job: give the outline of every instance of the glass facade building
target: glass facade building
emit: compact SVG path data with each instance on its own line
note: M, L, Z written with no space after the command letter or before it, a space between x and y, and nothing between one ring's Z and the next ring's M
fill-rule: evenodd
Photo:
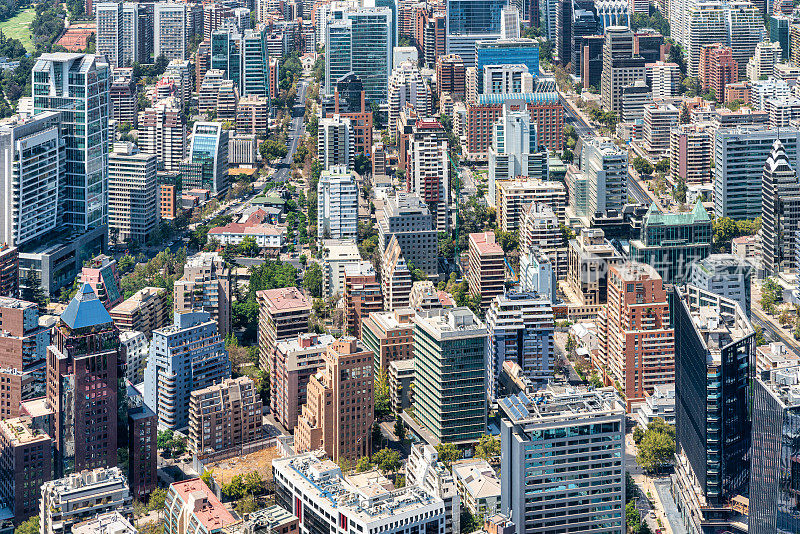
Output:
M388 98L388 81L392 66L392 10L386 7L376 7L374 8L360 8L347 11L344 15L351 23L351 42L352 70L362 81L368 102L380 103L386 102Z
M211 69L215 69L222 70L225 74L225 78L233 81L237 88L241 88L241 75L242 39L240 34L234 29L218 29L213 32L211 36Z
M202 170L201 187L210 190L215 197L229 188L228 165L228 132L222 128L222 124L215 122L197 122L194 126L190 150L190 159L192 163L198 163L203 165Z
M242 41L242 77L241 92L242 96L252 94L269 98L269 54L267 42L267 25L261 25L259 29L245 30Z
M447 4L446 35L446 54L458 54L463 60L465 67L475 66L475 46L477 41L498 39L501 35L501 17L503 9L508 5L507 0L448 0Z
M78 53L49 53L40 55L33 68L33 98L34 114L49 111L61 111L61 132L66 145L65 171L60 182L60 199L61 221L68 227L81 231L106 225L108 214L108 173L110 92L109 65L98 56Z
M524 65L528 67L528 71L534 78L538 76L539 70L539 50L538 43L532 39L516 39L512 40L479 41L475 44L476 56L476 67L478 79L478 90L481 91L483 86L483 67L487 65Z

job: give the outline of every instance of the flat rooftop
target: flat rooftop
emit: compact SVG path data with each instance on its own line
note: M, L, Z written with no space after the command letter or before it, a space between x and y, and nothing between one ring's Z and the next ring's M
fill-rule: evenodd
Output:
M551 388L532 394L527 395L523 392L500 399L499 405L513 423L543 423L572 418L576 416L624 414L626 409L614 388L609 387L590 391L586 390L576 390L569 388L561 391Z

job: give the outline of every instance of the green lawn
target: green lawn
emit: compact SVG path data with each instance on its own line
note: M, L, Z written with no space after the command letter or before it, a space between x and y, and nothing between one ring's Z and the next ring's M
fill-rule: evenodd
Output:
M0 23L0 29L7 38L12 38L20 40L27 51L33 51L34 48L29 27L35 16L35 8L31 7L22 11L14 17L4 22Z

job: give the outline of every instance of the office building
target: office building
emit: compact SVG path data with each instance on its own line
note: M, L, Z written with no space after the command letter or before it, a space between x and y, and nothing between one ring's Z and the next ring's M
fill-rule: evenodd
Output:
M259 355L259 364L262 370L274 373L275 369L274 361L277 343L283 340L293 339L300 334L308 331L308 324L312 303L295 287L288 287L260 291L256 294L259 305L259 329L258 333Z
M445 509L445 534L455 534L460 532L460 498L452 472L444 463L440 461L436 449L431 445L420 443L414 443L411 447L411 451L406 466L406 482L408 486L418 486L429 494L439 497L444 501Z
M127 419L127 431L128 441L127 445L128 459L128 481L131 492L136 499L143 500L156 488L158 483L157 470L157 429L158 423L156 414L148 408L144 401L142 394L128 381L126 385L127 393L126 403Z
M800 183L797 177L796 168L792 166L781 142L777 139L773 144L772 151L765 164L762 179L762 208L761 212L762 222L761 239L762 268L765 276L775 275L783 270L796 268L796 253L798 249L795 236L800 222Z
M695 261L702 260L710 254L712 237L712 222L702 203L698 201L690 212L676 213L662 213L652 204L644 218L641 234L641 238L630 242L630 257L632 261L649 265L654 267L665 283L682 283L688 279L690 265Z
M233 85L238 91L241 87L242 77L242 35L232 22L219 26L211 32L211 59L210 68L221 71L225 80L233 81Z
M33 97L34 113L53 111L81 109L83 113L64 113L61 117L62 137L68 147L75 147L65 151L65 173L61 176L59 198L61 220L67 227L80 232L106 225L108 221L108 156L110 104L108 98L110 83L109 65L102 61L102 56L66 53L42 54L33 66Z
M750 317L752 265L738 257L731 254L713 254L692 264L690 270L688 282L694 286L732 300L738 303L743 312Z
M510 360L518 364L526 377L534 381L546 383L552 375L554 360L554 326L552 304L549 296L515 292L498 295L491 303L486 315L486 323L488 334L487 368L488 372L488 395L490 400L497 400L498 379L503 363Z
M275 357L275 371L272 375L270 402L272 412L278 422L290 431L294 430L303 405L307 402L307 388L310 377L318 372L324 366L324 356L328 347L334 340L333 336L326 334L301 333L295 337L278 342Z
M520 278L519 287L522 292L532 293L547 299L552 303L556 301L556 270L549 256L543 252L537 247L533 245L527 252L522 254L520 258L519 274ZM566 263L564 260L563 264L564 278L566 275Z
M378 219L379 246L381 250L385 250L391 238L395 237L407 262L423 272L429 277L434 278L438 276L438 233L427 205L421 201L419 195L410 193L398 192L395 198L386 200L382 215Z
M349 170L353 170L355 153L354 133L350 119L336 115L330 117L319 119L317 139L317 157L325 170L330 170L333 166L342 167Z
M437 440L443 442L466 443L476 442L486 430L486 378L485 359L487 339L487 328L468 308L461 307L444 310L432 310L420 313L415 317L414 343L415 381L414 392L415 418Z
M54 476L63 476L89 469L108 467L117 464L117 397L118 383L117 370L120 362L119 333L106 309L97 297L89 284L83 284L62 314L52 333L53 339L47 350L47 405L58 415L52 419L55 442Z
M187 16L187 9L186 4L167 2L154 5L154 57L157 58L163 55L167 60L185 60L188 46L187 26L186 22Z
M501 246L497 243L493 232L485 232L469 234L469 265L467 277L471 297L480 297L480 308L486 310L497 295L503 295L505 276L505 254Z
M535 123L532 123L530 115L527 110L513 111L509 102L505 102L503 107L501 116L492 127L492 142L488 152L489 162L489 203L496 206L496 180L513 180L519 177L536 177L544 179L547 173L546 161L543 169L541 163L543 158L539 149Z
M0 124L0 166L3 178L0 184L3 192L0 213L2 220L0 227L0 240L10 246L19 246L48 234L59 224L59 189L66 162L66 151L62 139L61 112L43 112L27 120Z
M471 67L476 65L476 43L483 40L488 41L499 39L501 35L501 14L503 9L507 4L507 0L493 0L480 2L475 0L447 0L446 5L446 54L455 54L460 56L463 61L465 67Z
M178 101L174 96L157 102L138 114L138 131L139 135L137 143L142 153L155 154L158 158L159 166L167 170L176 171L187 156L187 131L182 109Z
M625 26L611 26L606 28L606 38L603 50L603 68L601 85L602 105L607 111L618 112L620 107L622 88L633 84L636 80L645 79L645 59L634 53L634 34Z
M214 385L192 391L189 402L189 445L191 450L197 454L202 454L213 451L222 451L235 448L257 440L262 437L263 404L252 380L248 376L228 378Z
M144 378L144 369L149 351L149 345L146 337L144 333L135 331L125 331L120 333L120 350L121 358L124 363L124 371L125 379L134 384L138 384L142 382Z
M504 64L502 65L484 65L481 78L483 85L478 85L478 81L475 79L475 91L484 94L510 94L531 93L534 89L534 75L528 72L528 67L524 65L510 64ZM476 100L478 96L470 97L470 101ZM470 88L467 94L474 94Z
M781 49L781 62L786 62L789 60L790 42L790 30L793 20L791 16L777 14L773 14L769 20L769 30L770 34L769 39L772 43L777 43Z
M595 216L604 214L611 209L621 213L627 201L628 157L627 150L620 149L607 138L588 139L583 145L581 156L582 167L587 179L587 213L593 220Z
M524 65L531 76L535 78L539 75L539 45L536 40L523 38L502 38L504 39L479 41L475 43L475 65L478 78L477 85L481 88L485 87L485 80L483 79L484 67L488 65Z
M712 172L709 163L713 158L712 152L713 142L713 129L710 123L696 123L692 124L680 124L670 130L670 171L673 181L677 182L681 180L688 184L693 183L706 183L710 181Z
M157 167L157 156L152 154L139 153L132 143L114 143L114 150L108 157L108 175L109 179L108 190L108 210L109 232L113 241L118 242L134 241L140 243L145 243L156 229L159 222L159 207L156 201L157 185L156 173Z
M241 62L242 69L241 92L243 96L252 95L265 98L271 98L269 79L270 65L269 53L267 44L268 26L260 24L254 29L244 29L241 42L242 57Z
M441 124L435 120L417 120L409 137L406 167L406 182L408 191L416 193L422 201L426 203L435 222L437 231L446 231L449 227L450 181L450 167L447 135Z
M40 523L40 533L49 534L66 534L72 532L73 525L95 517L96 515L116 511L128 518L133 516L132 498L126 478L119 466L86 470L59 479L46 482L41 486Z
M530 398L523 394L502 398L499 404L504 416L501 425L501 458L500 475L503 512L517 525L519 534L546 534L558 529L569 528L582 532L623 534L625 530L625 466L624 462L625 408L614 388L604 388L592 391L559 392L549 389ZM564 460L557 472L545 474L552 462L551 450L556 444L564 453ZM580 498L589 490L572 487L577 471L585 488L591 488L591 498ZM585 449L587 437L600 448L590 453Z
M576 238L570 240L569 245L567 282L570 288L576 295L582 304L592 306L597 311L607 302L608 290L608 274L610 266L623 263L623 257L610 243L605 237L603 230L598 228L584 228Z
M307 390L307 403L303 406L294 431L296 449L299 453L321 449L334 461L344 460L355 461L371 451L371 430L374 419L374 408L372 362L372 354L355 337L344 337L328 345L324 358L324 367L309 379Z
M384 310L380 279L376 278L376 272L372 263L365 261L356 263L345 266L344 303L344 328L347 333L356 337L360 337L362 320L370 313Z
M358 187L354 173L343 166L333 166L329 170L323 171L319 179L317 190L317 223L318 231L317 235L324 239L341 239L356 238L357 234L358 210Z
M220 336L216 321L212 320L208 312L197 311L193 312L175 312L174 324L154 331L150 346L150 352L145 370L145 388L144 399L147 405L158 417L159 426L171 429L182 429L188 425L190 396L192 391L210 386L230 376L231 368L223 338Z
M674 297L676 416L676 452L672 491L686 529L691 532L700 532L715 528L730 528L737 523L746 522L733 504L747 491L750 472L751 425L749 392L750 366L754 359L754 330L744 313L735 301L687 284L684 289L676 288Z
M203 481L199 478L193 478L171 484L167 493L164 510L164 534L188 534L221 532L223 528L234 524L236 520Z
M445 532L445 507L442 499L427 492L418 486L408 486L393 491L386 488L388 480L374 472L344 476L336 463L315 453L307 453L273 460L273 469L275 473L276 501L285 511L294 511L319 522L320 528L333 531L341 523L362 532L384 532L388 534L399 534L408 528L418 531L427 529L431 532ZM342 503L338 504L324 496L332 493L342 496ZM310 503L318 504L315 509Z
M454 100L463 100L466 94L466 72L464 62L461 57L455 54L439 56L436 61L436 85L440 101L443 94L448 92Z
M414 311L410 308L400 308L392 311L379 311L373 312L363 319L361 327L360 337L366 348L372 351L374 371L376 376L387 373L391 362L405 361L413 358L413 323Z
M678 64L658 61L654 63L647 63L645 67L647 79L652 90L652 98L662 100L671 98L680 94L681 88L681 72ZM722 97L725 97L723 92Z
M800 153L797 148L800 137L800 130L793 128L766 128L762 126L740 126L717 130L715 137L713 170L714 186L714 209L716 217L729 217L736 220L756 218L762 216L762 180L765 164L771 153L774 141L780 140L786 154L789 165L796 170L800 167Z
M651 160L657 161L669 156L670 152L670 134L672 129L678 126L680 110L674 105L665 103L659 104L654 103L645 106L643 116L644 125L643 132L643 145Z
M620 100L620 114L622 122L627 123L635 123L644 119L644 107L653 103L653 97L651 88L647 85L646 80L636 80L633 84L622 88L622 92Z
M738 64L733 58L733 52L730 46L726 46L720 43L706 44L701 48L698 69L698 76L703 90L712 93L718 98L725 98L725 87L730 84L737 83L739 70Z
M421 117L428 117L431 111L431 97L429 85L424 81L416 64L409 61L406 61L393 69L388 82L389 125L389 132L395 132L400 111L408 106L412 107Z
M185 184L188 188L199 187L211 191L214 196L222 195L229 189L228 162L228 132L222 128L222 124L217 122L196 122L193 127L192 138L189 150L190 162L202 164L202 175L200 183L194 183L190 180L186 180Z
M384 309L388 311L409 307L412 284L411 272L408 263L404 257L397 236L392 236L383 254L381 264L382 269L381 282L381 287L384 300Z
M170 311L167 305L167 290L163 288L147 287L140 290L126 300L112 308L109 312L116 326L122 331L135 331L144 333L149 339L152 331L166 325L169 318Z
M185 264L182 278L174 282L174 308L176 312L203 311L208 312L212 320L217 323L220 336L225 337L231 330L231 319L232 291L230 266L216 253L200 252L188 258Z
M323 103L326 117L338 114L344 118L350 119L354 134L354 144L356 154L370 155L372 150L373 124L373 113L367 101L367 96L360 78L354 72L350 72L335 81L332 99L324 98Z
M671 325L667 296L661 278L652 266L633 262L610 266L608 277L608 297L606 306L599 312L599 342L600 350L597 370L607 385L619 384L625 394L627 410L631 411L633 405L644 401L645 397L653 392L654 386L674 383L674 331Z
M10 418L4 416L0 423L0 468L5 474L0 481L0 504L10 512L15 523L26 521L29 517L38 515L41 485L53 479L53 441L45 429L39 428L30 417Z

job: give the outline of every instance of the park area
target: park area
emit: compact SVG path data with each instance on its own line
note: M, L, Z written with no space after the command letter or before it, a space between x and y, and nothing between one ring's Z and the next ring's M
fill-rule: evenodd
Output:
M21 11L15 16L1 23L0 24L0 31L8 38L18 39L23 45L28 52L32 52L34 48L30 26L35 16L35 8L31 7Z

